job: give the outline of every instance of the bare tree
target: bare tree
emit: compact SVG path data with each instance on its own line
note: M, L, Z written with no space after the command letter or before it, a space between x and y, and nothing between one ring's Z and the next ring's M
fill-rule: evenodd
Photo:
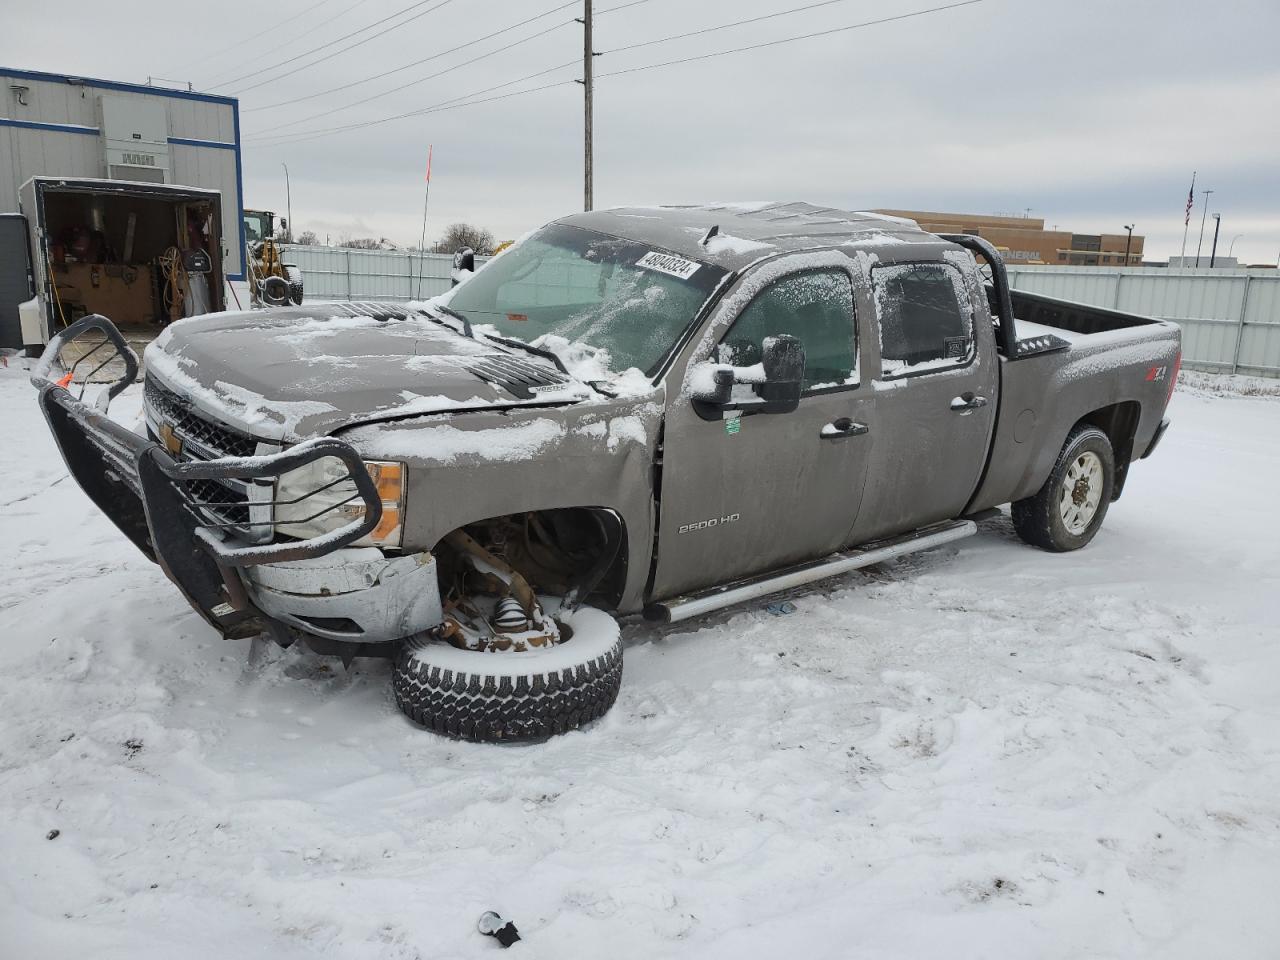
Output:
M360 238L345 238L341 241L340 246L352 249L363 249L368 250L379 249L383 246L380 240L368 237L362 237Z
M448 226L440 240L433 246L436 253L453 253L464 247L469 247L478 255L486 256L492 254L495 243L494 236L489 230L466 223L455 223Z
M308 230L301 233L294 242L299 245L319 245L319 240L317 235L314 231Z

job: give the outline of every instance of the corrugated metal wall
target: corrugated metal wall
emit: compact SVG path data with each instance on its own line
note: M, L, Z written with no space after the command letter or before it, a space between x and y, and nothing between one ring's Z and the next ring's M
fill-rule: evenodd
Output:
M418 254L399 251L365 250L297 245L283 245L285 261L297 264L303 273L307 300L390 300L401 301L436 296L449 290L452 256L445 254ZM477 267L488 259L477 257Z
M104 149L100 128L99 99L104 96L164 103L168 123L169 182L220 191L222 195L222 229L226 252L224 267L229 276L240 276L243 272L240 183L238 178L237 105L235 99L161 88L0 68L0 163L0 212L18 212L20 186L33 176L107 177Z
M1188 366L1218 371L1280 378L1280 275L1273 271L1207 271L1063 267L1008 267L1011 283L1017 289L1132 313L1177 321L1183 330L1183 363Z

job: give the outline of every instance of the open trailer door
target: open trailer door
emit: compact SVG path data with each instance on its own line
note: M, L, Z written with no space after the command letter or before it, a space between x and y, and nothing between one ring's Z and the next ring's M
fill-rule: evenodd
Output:
M34 284L26 219L19 213L0 214L0 348L21 348L24 344L19 308L21 304L32 299L34 295Z

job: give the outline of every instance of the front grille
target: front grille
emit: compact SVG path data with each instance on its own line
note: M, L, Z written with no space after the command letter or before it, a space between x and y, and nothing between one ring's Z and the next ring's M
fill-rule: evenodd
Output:
M188 403L158 384L149 377L145 383L145 400L155 412L158 418L168 423L186 439L192 440L210 450L216 457L227 456L245 457L255 455L258 441L253 437L209 420L197 413Z
M252 456L257 452L258 442L255 438L206 418L180 397L149 378L145 382L144 397L153 419L170 426L183 444L179 458L186 461ZM246 482L235 480L198 479L177 481L201 520L254 542L269 539L273 531L268 524L250 525L251 513Z

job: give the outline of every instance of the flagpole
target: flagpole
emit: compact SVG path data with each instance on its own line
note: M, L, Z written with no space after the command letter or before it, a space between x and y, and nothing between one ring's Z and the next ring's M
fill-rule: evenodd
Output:
M1180 267L1185 267L1186 246L1189 227L1189 220L1191 208L1191 204L1189 202L1184 215L1184 235L1180 259ZM1194 194L1194 185L1197 171L1193 171L1193 178L1188 196L1193 200Z
M421 300L421 286L423 274L423 268L425 257L425 236L429 203L429 193L433 146L429 144L428 160L426 172L424 195L424 210L419 252L419 262L416 295L415 299Z

